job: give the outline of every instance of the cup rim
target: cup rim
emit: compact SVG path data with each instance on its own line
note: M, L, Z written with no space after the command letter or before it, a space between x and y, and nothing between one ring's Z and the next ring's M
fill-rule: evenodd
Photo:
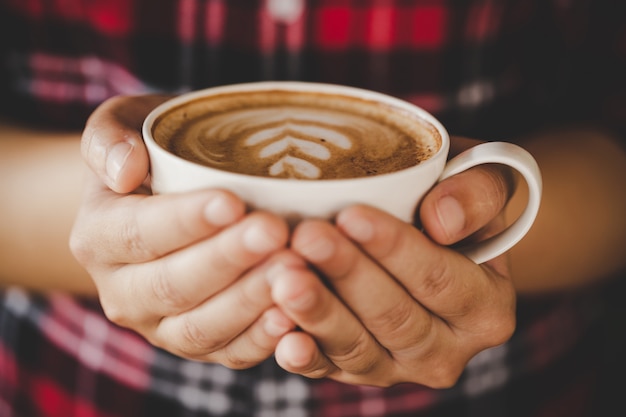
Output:
M446 158L450 147L450 140L448 131L433 115L421 107L402 99L383 93L352 86L336 84L300 81L259 81L251 82L221 85L187 92L167 100L151 110L143 121L141 130L143 139L150 152L154 151L166 158L200 169L217 172L226 177L241 178L253 183L263 183L268 182L286 184L293 184L299 187L305 186L310 188L325 187L332 183L338 185L346 183L388 181L391 177L404 175L436 163L441 157ZM225 93L232 93L252 91L271 91L273 90L296 91L329 94L340 94L372 101L381 101L416 115L430 124L438 131L441 141L439 148L431 157L413 166L400 170L387 173L364 177L325 179L318 179L314 180L267 177L222 170L185 159L169 151L156 142L152 134L152 127L160 116L171 109L191 101Z

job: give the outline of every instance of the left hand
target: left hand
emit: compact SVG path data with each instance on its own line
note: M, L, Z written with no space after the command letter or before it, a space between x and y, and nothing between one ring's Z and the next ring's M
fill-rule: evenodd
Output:
M271 356L281 336L293 328L293 323L275 307L264 274L272 264L265 261L271 257L278 260L287 243L289 233L287 223L276 215L259 211L248 213L244 202L231 192L215 189L156 195L152 195L139 185L148 177L148 155L141 139L139 127L149 111L166 98L157 96L120 96L106 101L94 111L86 125L82 145L84 159L91 168L78 215L72 232L70 245L77 260L93 278L104 313L112 322L137 332L154 345L185 358L216 363L239 369L251 367Z
M271 276L272 295L275 302L302 330L288 333L279 342L275 355L278 362L284 369L310 377L327 377L347 383L386 386L404 382L418 383L435 388L449 387L457 381L468 361L481 350L503 343L511 336L515 326L515 294L505 255L479 266L452 249L444 246L470 236L482 238L501 229L503 222L500 214L512 190L505 178L494 166L480 166L439 183L423 201L420 216L427 235L416 228L370 207L357 206L346 209L337 216L336 227L325 221L309 220L297 226L292 238L292 251L307 260L328 282L323 282L312 270L303 266L275 268ZM446 196L459 203L456 207Z

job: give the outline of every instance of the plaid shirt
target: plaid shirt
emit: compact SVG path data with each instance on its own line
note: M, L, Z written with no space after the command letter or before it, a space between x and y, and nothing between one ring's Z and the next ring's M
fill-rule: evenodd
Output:
M112 95L157 92L182 92L214 85L256 80L295 79L353 85L386 92L420 105L439 117L453 134L513 140L526 132L553 123L589 120L626 133L626 16L622 0L72 0L0 0L0 108L4 114L49 126L81 127L94 107ZM426 416L568 417L601 415L591 399L606 352L602 342L608 306L596 291L543 300L520 300L517 332L507 344L481 352L470 362L458 383L450 389L434 390L408 383L385 389L346 385L328 380L311 380L283 372L271 359L250 370L234 371L218 365L186 361L151 346L136 334L107 322L95 300L76 299L64 294L38 296L19 289L0 291L0 417L245 416Z

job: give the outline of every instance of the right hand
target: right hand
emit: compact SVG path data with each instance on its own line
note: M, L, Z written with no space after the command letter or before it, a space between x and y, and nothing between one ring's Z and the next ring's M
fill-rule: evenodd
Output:
M105 102L91 116L84 131L82 142L83 157L91 168L82 204L72 232L71 247L73 254L94 279L105 314L113 323L135 330L153 344L185 358L219 363L232 368L248 368L272 355L280 338L294 327L293 322L274 306L265 275L275 262L298 264L304 261L283 250L288 240L288 226L279 217L263 212L246 213L245 204L231 193L220 190L206 190L188 193L154 196L141 187L148 174L148 158L139 131L142 120L155 105L163 101L164 97L147 96L143 97L119 97Z

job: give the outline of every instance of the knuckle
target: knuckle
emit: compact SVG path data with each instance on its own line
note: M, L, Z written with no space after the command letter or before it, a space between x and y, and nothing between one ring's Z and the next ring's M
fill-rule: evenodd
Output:
M239 290L235 294L236 299L233 303L233 306L240 311L253 311L257 312L270 306L271 300L268 295L266 296L259 293L258 287L251 285L242 285Z
M376 357L370 353L370 344L366 333L362 333L360 337L356 339L339 352L327 353L329 358L336 366L345 371L355 375L366 375L371 373L375 368L377 364Z
M126 286L121 287L112 283L129 282L131 281L124 281L122 276L118 276L114 273L104 275L98 274L94 276L94 280L98 288L98 295L105 317L113 323L119 326L136 330L147 321L146 315L140 310L134 308L135 304L127 302L134 298L132 292L132 287Z
M333 367L328 364L322 364L324 365L319 365L313 368L312 368L300 373L308 378L315 379L320 379L325 378L331 375L335 371L334 367Z
M372 320L371 325L368 321L368 327L374 335L384 332L387 343L382 342L388 349L395 350L414 346L422 343L430 333L432 326L432 321L429 314L425 320L415 320L415 312L410 300L398 303L391 308ZM402 346L395 345L402 342Z
M214 353L223 347L223 343L209 336L205 330L199 327L195 321L188 315L183 315L180 329L181 333L181 336L178 349L185 357L197 357L211 353Z
M125 308L121 303L109 302L101 296L101 305L105 316L108 320L117 325L121 327L131 327L131 320Z
M190 302L183 296L178 288L172 283L171 275L166 267L164 266L158 268L152 277L151 282L151 289L154 299L161 304L175 311L176 311L187 305Z
M70 233L69 243L69 247L70 251L76 260L83 266L89 265L95 258L97 253L91 243L89 238L85 235L74 230Z
M275 343L271 343L267 340L257 335L251 335L244 351L239 347L232 344L227 344L223 349L223 357L221 363L226 366L232 369L247 369L258 364L267 358L272 354L275 347Z
M311 359L304 365L297 366L289 365L288 367L284 368L290 372L299 374L312 379L319 379L329 377L339 377L343 374L349 376L349 372L347 373L343 370L326 355L321 354ZM279 364L282 362L278 359Z
M143 260L148 260L156 258L160 255L151 249L146 244L141 232L138 219L137 214L129 219L129 221L125 222L119 230L119 238L120 246L126 249L130 254Z
M449 263L443 260L434 260L428 263L428 269L422 272L422 276L418 283L420 298L437 298L446 292L453 285L453 275L448 272Z
M495 180L495 185L501 190L502 194L506 199L510 198L515 191L517 184L517 175L514 169L508 166L501 164L493 164L493 169Z
M224 358L220 363L225 366L231 369L237 370L241 370L250 368L260 363L263 360L261 359L256 360L251 358L245 358L241 357L234 352L230 349L226 349L224 356Z
M499 292L496 301L484 303L482 308L475 317L473 322L479 336L477 339L483 343L477 347L482 349L500 345L509 340L513 335L517 326L517 319L515 305L515 294L513 289L508 297Z
M489 197L481 199L484 206L491 212L498 213L506 203L512 194L515 188L515 181L513 173L511 169L502 165L496 164L488 164L480 171L484 181L484 192Z
M460 378L465 367L465 362L461 363L458 357L451 352L443 352L437 349L424 354L418 364L414 366L410 366L403 370L403 372L408 380L425 385L434 389L445 389L454 386Z
M502 315L496 320L492 320L488 329L489 333L485 338L485 342L489 348L490 347L501 345L511 338L516 328L516 320L514 315Z
M466 363L463 359L464 355L456 349L446 349L435 343L431 343L425 346L421 346L417 351L408 352L404 352L403 358L396 362L400 368L398 369L397 376L392 382L396 383L409 381L427 386L434 389L442 389L449 388L455 385L461 376L465 368Z
M464 368L450 363L440 361L439 366L433 366L432 368L430 377L425 381L430 388L437 389L445 389L453 387L459 379Z

